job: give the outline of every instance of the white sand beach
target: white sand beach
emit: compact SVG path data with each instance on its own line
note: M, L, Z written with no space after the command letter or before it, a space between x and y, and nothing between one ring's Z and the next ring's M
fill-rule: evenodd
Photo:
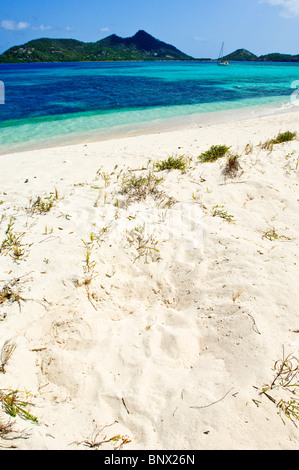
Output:
M0 351L2 347L0 378L0 448L81 450L91 448L132 450L299 449L299 397L296 372L299 361L299 293L298 289L299 241L299 139L275 145L269 151L259 145L285 131L299 131L298 111L246 120L82 144L37 150L0 156ZM236 173L224 175L228 156L213 162L201 162L199 156L213 145L228 145L232 154L237 154L240 167ZM183 156L187 168L159 171L155 164L172 156ZM9 416L8 411L14 409L16 416Z

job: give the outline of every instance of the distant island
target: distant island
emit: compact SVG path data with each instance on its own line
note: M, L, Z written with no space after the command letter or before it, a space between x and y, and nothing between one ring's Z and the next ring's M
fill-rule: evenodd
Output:
M66 62L97 61L136 61L171 60L214 61L210 58L202 59L195 58L182 52L172 45L166 43L155 38L143 30L139 30L134 36L125 38L120 37L115 34L109 36L96 42L85 42L73 39L58 39L42 38L30 41L25 44L11 47L0 56L0 63L21 63L44 62ZM222 59L230 61L263 62L299 62L299 55L294 55L275 53L266 54L259 57L245 49L239 49L234 52L225 56Z
M173 46L155 38L143 30L139 30L134 36L126 38L122 38L114 34L96 42L87 43L72 39L55 39L43 38L30 41L23 45L11 47L0 56L0 63L31 62L62 62L85 61L113 61L156 60L194 60L191 56L185 54Z
M260 56L259 57L249 51L245 49L239 49L234 52L222 58L225 60L233 61L268 62L299 62L299 54L295 55L276 53L272 53Z

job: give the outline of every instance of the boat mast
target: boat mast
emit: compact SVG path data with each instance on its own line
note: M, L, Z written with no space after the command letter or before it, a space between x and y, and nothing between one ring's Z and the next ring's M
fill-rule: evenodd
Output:
M219 55L218 61L219 60L223 58L224 50L224 43L223 41L221 48Z

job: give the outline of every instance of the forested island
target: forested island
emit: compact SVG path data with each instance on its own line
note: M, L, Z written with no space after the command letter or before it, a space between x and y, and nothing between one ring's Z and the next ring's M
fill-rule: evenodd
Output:
M23 45L12 47L5 52L0 57L0 62L4 63L21 62L62 62L85 61L115 61L138 60L192 60L192 57L182 52L173 46L157 39L144 31L140 30L134 36L126 38L122 38L114 34L96 42L87 43L73 39L57 39L43 38L30 41Z
M32 40L22 45L14 46L5 51L0 57L0 63L64 62L97 61L118 61L177 60L214 61L210 58L195 58L181 51L174 46L159 40L155 38L143 30L139 30L134 36L125 38L112 34L105 38L95 42L85 42L74 39L59 39L43 38ZM222 58L229 61L264 62L299 62L299 54L295 55L275 53L266 54L259 57L246 49L238 49Z
M299 54L295 55L276 53L270 53L265 55L259 56L259 57L249 51L245 49L239 49L234 52L225 56L223 59L230 61L234 61L267 62L299 62Z

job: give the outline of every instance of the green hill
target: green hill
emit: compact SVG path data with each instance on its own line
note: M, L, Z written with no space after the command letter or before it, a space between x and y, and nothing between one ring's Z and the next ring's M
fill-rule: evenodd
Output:
M272 54L263 55L258 58L258 61L262 61L279 62L299 62L299 55L282 54L278 53L270 53Z
M245 49L239 49L228 55L222 59L230 61L244 61L267 62L299 62L299 55L295 55L275 53L266 54L259 57L249 51Z
M72 39L57 39L43 38L30 41L23 45L11 47L0 56L0 63L25 62L54 62L89 61L110 61L133 60L190 60L192 58L171 45L161 41L155 38L144 31L140 30L134 36L126 38L122 38L114 34L96 42L92 43L87 43Z
M96 42L85 42L73 39L59 39L43 38L30 41L25 44L12 47L5 52L0 57L0 63L37 62L111 61L144 60L205 60L203 59L196 59L182 52L172 45L166 43L155 38L143 30L139 30L134 36L125 38L120 37L114 34ZM222 58L229 61L282 62L299 62L299 55L294 55L274 53L263 55L259 57L245 49L238 49Z
M224 57L224 60L233 61L255 61L259 58L257 56L245 49L239 49L234 52Z

